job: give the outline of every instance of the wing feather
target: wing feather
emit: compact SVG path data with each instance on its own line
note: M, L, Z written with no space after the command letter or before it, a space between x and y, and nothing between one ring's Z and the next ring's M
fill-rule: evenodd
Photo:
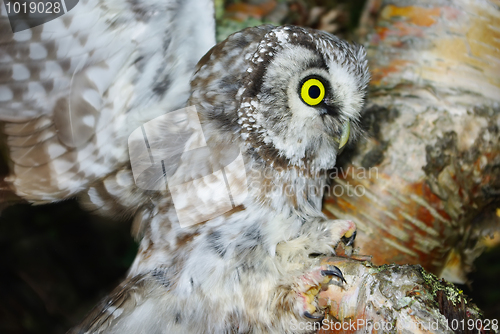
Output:
M0 5L0 117L11 163L9 176L5 179L12 191L28 200L41 202L57 200L72 196L127 164L128 158L127 137L135 128L159 115L184 107L189 95L189 82L197 61L215 42L215 27L212 1L204 0L170 1L148 0L143 1L81 0L74 8L60 17L39 26L15 33L11 31L4 4Z

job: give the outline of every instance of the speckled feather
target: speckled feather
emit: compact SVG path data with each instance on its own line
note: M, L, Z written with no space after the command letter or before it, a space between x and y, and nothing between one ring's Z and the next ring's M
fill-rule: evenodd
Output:
M93 183L127 164L128 159L126 139L132 130L154 117L184 106L189 96L189 81L197 61L215 42L213 7L209 1L116 1L80 0L78 5L65 15L39 26L13 34L7 20L5 6L0 5L0 119L3 123L11 162L11 174L7 181L16 194L30 201L45 202L67 198L85 190Z
M88 27L115 38L116 47L105 48L105 43L85 51L88 56L76 91L70 91L68 71L62 74L67 83L45 96L50 107L16 114L15 108L27 108L33 100L9 97L5 92L18 84L11 78L3 83L2 108L14 169L10 180L14 191L32 201L51 201L80 193L88 207L114 215L128 211L135 215L134 232L141 240L138 254L125 281L87 316L71 333L303 333L294 324L307 322L303 293L321 280L319 261L309 254L330 254L343 235L354 230L352 221L330 221L320 212L327 168L334 166L339 149L338 139L347 120L353 124L352 141L360 133L356 125L363 104L369 77L363 48L349 44L325 33L296 27L254 27L234 34L208 52L194 69L190 90L181 89L189 72L189 62L203 49L200 34L191 33L197 52L170 49L175 35L154 33L144 48L139 48L148 29L173 31L175 24L160 25L155 19L175 22L169 10L178 14L180 4L164 7L160 1L107 3L81 0L81 7L99 12L99 23ZM229 148L236 147L242 152L247 177L244 184L240 179L232 180L231 189L246 189L248 194L235 209L196 225L180 227L169 190L143 191L136 186L127 159L126 138L140 123L187 104L183 93L191 91L187 105L196 106L207 143L215 154L196 166L211 169ZM309 74L321 75L331 86L324 106L312 107L305 105L298 96L299 82ZM113 54L121 59L113 73L99 71L93 84L89 79L93 66L103 66ZM67 131L68 117L77 117L84 123L81 130ZM187 188L184 200L195 214L202 203L191 203ZM65 103L73 98L81 102L73 114ZM197 184L197 192L210 194L210 185ZM190 159L182 157L178 169L193 165ZM53 154L50 139L63 149ZM13 67L12 60L7 59L1 66ZM23 46L15 41L8 48ZM158 38L172 41L158 44Z
M139 252L129 273L127 282L93 311L79 329L83 332L123 333L127 332L194 333L301 333L294 324L307 321L300 297L304 284L303 272L316 271L319 265L316 259L308 257L310 253L331 254L344 233L354 226L350 221L328 221L321 212L322 191L326 181L325 168L335 164L338 143L332 138L340 135L340 124L348 119L355 124L363 104L368 76L363 50L323 33L300 28L263 26L238 32L209 51L198 63L192 82L192 93L188 103L197 107L207 143L221 153L229 146L237 144L244 156L249 194L242 204L226 213L197 225L181 228L168 193L150 195L150 205L139 209L135 224L142 237ZM296 93L296 88L276 87L278 92L269 89L275 83L296 84L288 76L300 76L310 70L311 66L327 64L339 76L330 78L332 85L345 85L346 94L339 93L335 98L341 105L333 119L314 123L316 117L314 109L304 111L316 127L294 123L297 111L287 103L290 98L279 94ZM303 151L285 129L299 125L305 147ZM287 59L279 57L292 57L291 70L284 73L273 67L273 61L286 63ZM273 55L261 62L256 57L265 43ZM291 150L278 149L274 143L290 146ZM318 130L327 139L321 140L317 135ZM197 191L203 191L203 186L198 185ZM260 79L260 88L254 83ZM325 156L323 149L331 150ZM258 126L244 127L251 123ZM358 129L354 127L354 138Z

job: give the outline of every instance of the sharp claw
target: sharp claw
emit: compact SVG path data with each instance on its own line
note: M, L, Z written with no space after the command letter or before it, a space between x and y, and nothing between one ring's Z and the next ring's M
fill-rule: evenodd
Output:
M342 236L342 240L346 246L348 246L352 245L356 237L357 231L354 231L351 236L351 237L348 238L344 236L343 238Z
M305 313L304 311L304 316L310 319L316 320L321 322L324 318L324 314L320 313L318 313L312 314L307 311Z
M329 268L329 270L322 270L321 273L324 276L335 276L339 278L345 283L347 283L341 271L338 267L334 266L328 266Z

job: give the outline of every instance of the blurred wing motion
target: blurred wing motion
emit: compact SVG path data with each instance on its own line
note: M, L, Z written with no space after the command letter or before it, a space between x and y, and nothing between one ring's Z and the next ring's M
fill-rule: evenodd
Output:
M94 182L117 170L128 163L127 137L137 128L147 121L171 111L184 107L189 95L189 82L197 62L215 43L215 27L212 2L203 0L171 1L147 0L143 1L81 0L72 10L53 20L30 29L12 33L4 3L0 4L0 119L3 123L5 150L10 162L9 175L5 180L9 190L31 202L43 202L63 199L85 190Z

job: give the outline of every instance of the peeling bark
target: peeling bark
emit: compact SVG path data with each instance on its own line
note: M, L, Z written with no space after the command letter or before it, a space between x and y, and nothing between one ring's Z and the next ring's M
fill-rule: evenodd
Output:
M347 284L333 283L326 290L319 293L319 303L326 308L327 315L323 321L317 324L318 333L472 333L488 333L499 327L489 320L481 320L480 311L454 285L438 279L433 274L429 274L418 265L385 265L380 267L374 266L367 262L355 261L349 258L324 258L324 263L335 265L343 271Z
M369 101L364 117L367 138L340 159L338 176L330 188L330 197L325 200L325 211L331 218L353 219L359 228L356 243L360 253L373 255L373 263L420 264L427 270L455 282L464 283L473 261L482 251L480 239L497 231L500 225L497 209L500 205L500 1L444 0L407 1L384 0L369 0L366 7L359 32L367 48L372 77ZM365 191L362 196L352 195L356 187ZM371 167L372 173L359 173Z

